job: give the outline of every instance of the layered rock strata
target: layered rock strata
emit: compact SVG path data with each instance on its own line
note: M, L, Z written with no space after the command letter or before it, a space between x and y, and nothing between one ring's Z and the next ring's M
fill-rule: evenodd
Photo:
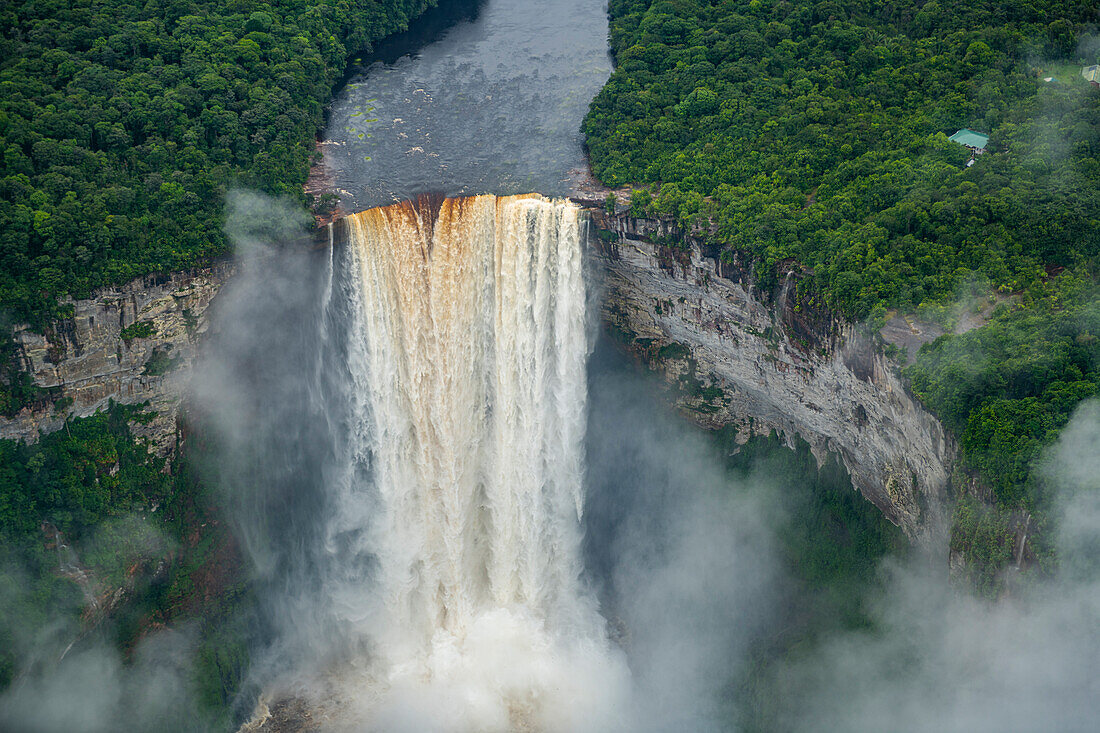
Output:
M774 430L789 440L800 435L820 459L832 452L840 457L860 491L912 538L926 537L936 525L956 447L941 425L909 394L870 333L827 312L796 287L800 274L794 262L782 270L781 282L760 288L749 265L719 259L700 235L684 234L665 221L612 216L594 209L591 249L596 266L591 271L602 292L602 315L609 332L670 382L673 401L695 422L709 428L734 426L740 439ZM23 326L15 334L21 361L38 386L51 390L51 399L0 421L0 438L35 440L39 433L59 429L69 417L91 415L112 400L129 404L148 402L154 419L133 427L164 455L175 445L177 413L208 318L208 308L235 265L225 260L208 268L141 278L71 303L73 314L38 334ZM336 242L343 240L343 220L335 226ZM328 241L327 230L315 239Z
M613 336L666 378L674 401L692 420L708 428L735 426L740 440L773 430L790 440L801 435L821 461L830 452L841 458L857 488L912 539L927 541L940 526L939 515L957 447L938 421L909 394L870 333L828 312L797 287L800 272L794 262L780 268L779 282L768 288L758 287L751 267L708 251L705 236L684 235L665 221L612 216L596 211L590 243L598 266L592 268L601 289L603 318Z
M204 268L138 278L122 286L102 289L90 298L70 301L72 316L54 322L40 334L23 325L13 334L24 369L31 374L35 384L48 390L50 398L23 410L11 418L0 418L0 438L35 441L40 432L58 430L69 417L86 417L105 407L110 400L125 404L148 403L153 419L132 425L136 435L149 438L159 454L167 454L175 444L177 414L202 334L208 329L208 309L220 288L235 268L228 260Z

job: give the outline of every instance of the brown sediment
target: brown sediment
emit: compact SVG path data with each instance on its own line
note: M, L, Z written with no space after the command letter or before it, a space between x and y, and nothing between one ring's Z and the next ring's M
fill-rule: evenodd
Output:
M403 201L335 217L380 230L402 230L415 232L419 242L422 256L428 258L437 239L437 231L448 230L448 235L462 222L468 222L474 211L488 200L492 200L498 219L504 206L511 202L527 199L542 199L541 194L534 193L500 196L489 194L449 198L440 193L425 193Z
M442 193L429 193L417 195L414 204L420 219L423 228L429 232L434 232L436 222L438 221L442 207L447 200Z

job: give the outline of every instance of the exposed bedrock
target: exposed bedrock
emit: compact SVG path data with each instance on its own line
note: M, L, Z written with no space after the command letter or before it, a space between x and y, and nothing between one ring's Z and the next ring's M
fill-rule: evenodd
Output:
M937 529L956 446L939 422L908 392L868 331L815 306L811 295L797 292L798 265L780 267L780 282L767 290L755 286L751 267L710 257L702 238L686 236L664 221L608 216L596 210L590 243L598 265L592 268L602 289L602 315L612 336L665 377L677 406L694 421L708 428L735 426L739 440L775 430L789 440L801 435L821 461L830 451L839 456L850 473L855 486L913 539L927 541Z
M799 272L792 263L777 286L764 290L755 285L750 267L715 259L700 238L684 235L665 221L609 216L593 210L592 273L603 292L602 315L610 332L671 384L670 395L686 415L706 428L735 427L741 439L774 430L790 439L801 435L821 460L831 451L843 460L857 488L913 539L925 538L936 527L956 447L940 425L907 391L871 335L815 305L796 288ZM208 307L235 267L227 261L206 268L141 278L72 303L73 316L55 322L41 334L22 326L15 335L22 364L39 386L51 390L50 398L8 419L0 418L0 438L36 439L39 432L59 429L67 417L91 415L112 400L124 403L149 402L155 419L133 427L164 455L175 445L177 415L208 320ZM336 222L336 242L343 240L343 222ZM318 243L329 241L323 229L315 235Z
M110 400L126 404L149 402L152 420L131 426L138 437L148 437L161 455L168 453L175 444L177 413L203 333L207 330L207 309L235 266L226 260L204 268L138 278L124 285L98 290L91 298L71 301L72 316L54 322L40 334L26 326L18 327L14 335L23 369L29 372L37 386L48 389L48 398L24 409L11 418L0 418L0 438L35 441L40 433L60 429L68 417L86 417L105 407Z

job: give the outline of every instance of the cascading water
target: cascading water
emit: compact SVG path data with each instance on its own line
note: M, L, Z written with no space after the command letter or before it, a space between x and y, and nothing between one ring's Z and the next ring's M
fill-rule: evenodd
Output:
M335 512L326 533L332 547L356 535L357 568L369 558L374 603L365 609L335 602L350 634L365 642L370 656L351 678L342 674L336 697L350 728L384 730L613 730L627 674L625 664L611 647L594 600L581 581L580 532L586 392L586 302L581 250L585 221L575 204L530 196L419 199L366 211L347 217L350 313L347 353L349 435L344 479L333 482ZM347 550L332 557L348 562Z

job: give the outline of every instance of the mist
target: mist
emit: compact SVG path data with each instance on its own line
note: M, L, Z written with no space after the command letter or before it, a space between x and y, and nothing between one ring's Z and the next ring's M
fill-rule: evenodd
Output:
M21 564L18 553L0 548L0 637L10 644L16 659L13 681L0 698L0 729L16 731L113 731L137 727L174 731L205 730L207 725L197 707L192 673L195 645L195 631L189 626L146 633L125 656L111 637L111 623L101 623L115 601L141 592L149 577L130 577L142 563L162 566L173 543L142 516L130 515L105 522L74 548L63 546L55 549L60 572L74 582L39 580Z
M105 640L70 653L53 665L48 673L17 680L0 701L0 718L7 730L32 731L80 730L88 732L130 730L137 728L173 731L207 730L198 713L190 684L191 634L184 630L158 633L141 640L130 661L124 662L121 655Z
M740 714L737 687L748 662L750 646L760 639L780 597L783 574L776 557L773 536L784 515L777 488L761 476L746 482L731 480L711 439L661 403L661 386L641 373L608 342L601 340L590 363L591 409L588 428L588 503L585 516L587 558L607 617L629 659L633 685L634 731L729 731L733 719Z
M331 580L317 572L331 554L340 553L339 539L325 535L325 522L335 513L325 484L348 479L337 473L335 453L343 443L346 427L338 385L343 376L340 332L326 327L341 314L325 311L326 297L332 293L332 247L313 249L308 218L295 203L237 190L227 200L227 230L237 254L238 271L219 295L188 405L188 419L201 437L204 480L216 488L248 564L259 601L260 648L253 657L249 693L271 685L277 676L310 678L312 666L357 651L346 649L334 592L321 586Z
M552 714L537 719L542 730L732 731L754 716L745 686L784 619L784 606L800 602L779 548L794 488L767 474L733 477L713 439L666 406L660 385L599 336L590 347L584 481L582 596L599 612L603 641L569 646L545 636L540 620L506 615L488 619L450 660L463 684L407 685L392 677L385 698L364 692L387 674L377 633L383 613L374 543L377 497L354 488L372 482L375 463L350 454L358 424L347 391L356 367L347 326L352 308L344 249L311 242L293 204L242 193L230 198L231 232L240 255L239 273L220 295L187 412L203 450L206 480L217 486L249 566L258 601L257 647L236 709L243 718L257 701L304 700L331 714L325 730L357 729L346 714L369 716L377 730L467 730L454 714L482 700L486 730L515 727L480 695L543 688ZM864 606L869 623L860 631L830 632L768 662L772 671L764 693L776 699L769 725L777 730L1085 730L1091 726L1100 651L1094 630L1100 614L1100 591L1095 564L1100 523L1094 447L1100 437L1100 404L1085 405L1047 456L1046 479L1057 488L1060 570L1051 579L1025 574L997 603L981 600L949 580L945 554L885 560ZM115 729L123 711L179 725L188 709L191 635L187 630L148 637L128 664L105 643L75 650L44 672L25 676L0 702L0 713L28 730ZM590 334L597 308L589 301Z
M920 557L907 564L888 563L883 567L884 585L870 601L873 629L829 638L813 655L785 666L782 685L791 702L782 712L785 730L911 731L1094 731L1098 718L1096 700L1100 698L1100 576L1097 572L1100 538L1100 402L1082 404L1056 444L1046 452L1043 471L1054 492L1058 569L1049 579L1027 575L1010 579L1008 595L994 602L978 598L967 587L950 583L943 558Z
M378 637L386 613L379 590L377 494L370 490L378 459L354 454L362 426L350 388L363 368L348 324L354 322L347 246L303 247L304 230L282 202L242 193L230 199L230 229L240 255L240 271L220 296L188 414L209 452L204 461L229 510L241 546L250 562L260 604L261 640L239 708L261 689L265 700L302 699L353 713L331 719L335 730L359 714L378 730L463 730L462 715L474 715L488 729L510 728L509 720L475 712L479 696L530 687L544 691L538 725L544 730L724 730L736 703L731 690L747 650L768 616L774 568L767 502L757 491L731 491L720 461L704 438L671 414L654 414L654 386L632 378L623 362L589 372L586 500L581 528L586 535L580 604L592 606L567 627L581 629L588 613L608 628L591 639L544 637L546 620L502 617L473 628L458 659L463 684L455 687L442 678L428 688L403 685L383 664L389 639ZM384 698L370 692L380 675L389 679Z

